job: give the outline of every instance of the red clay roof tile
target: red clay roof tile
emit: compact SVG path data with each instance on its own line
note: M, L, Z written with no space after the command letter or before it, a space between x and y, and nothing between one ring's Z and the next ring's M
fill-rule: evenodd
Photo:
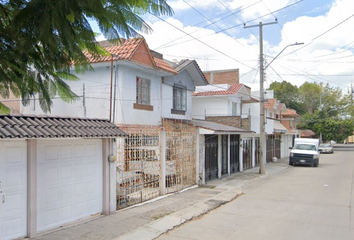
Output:
M173 67L163 60L156 58L154 58L154 62L155 61L157 67L164 70L174 73L178 74L176 73L178 73Z
M107 62L112 60L112 56L113 55L117 55L119 60L131 60L135 52L142 43L144 42L146 43L144 38L142 37L138 37L140 38L133 38L125 40L122 44L105 47L105 48L111 55L105 56L93 56L89 54L86 52L85 54L88 58L91 64L92 63ZM155 62L156 67L159 69L167 71L172 73L177 74L173 67L171 67L168 63L163 60L157 58L153 58Z
M301 116L296 113L296 110L290 109L286 109L285 111L281 113L283 117L284 116L289 116L298 117Z
M265 102L264 103L264 107L267 109L275 109L276 99L274 98L270 99L269 99Z
M198 92L198 93L193 92L193 96L205 96L222 95L231 95L236 93L242 88L243 84L235 83L227 90L215 91Z

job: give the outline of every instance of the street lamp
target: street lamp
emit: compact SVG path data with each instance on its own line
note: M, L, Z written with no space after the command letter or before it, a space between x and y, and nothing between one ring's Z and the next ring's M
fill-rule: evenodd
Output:
M264 72L267 67L287 48L291 46L300 45L305 44L303 43L297 43L287 45L284 49L283 49L272 59L270 63L263 67L263 60L264 62L263 55L263 46L262 31L260 27L260 166L259 173L261 174L265 174L265 171L264 156L263 152L265 148L265 126L264 105L264 92L263 88L264 78Z
M291 46L301 45L305 44L303 43L304 42L300 43L294 42L296 43L290 44L288 45L283 48L271 61L271 62L268 63L267 66L264 67L264 70L267 69L267 68L280 54L287 48Z

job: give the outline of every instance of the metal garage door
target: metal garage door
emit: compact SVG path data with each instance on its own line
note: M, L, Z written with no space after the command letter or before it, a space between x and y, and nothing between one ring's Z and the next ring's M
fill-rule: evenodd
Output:
M38 141L38 148L37 152L38 156L37 164L38 178L37 182L38 190L38 201L37 203L38 211L37 215L38 219L37 223L38 231L41 231L57 227L63 224L87 217L94 214L102 212L102 140L87 140L77 139L75 140Z
M26 141L9 141L0 143L0 176L1 186L0 193L1 191L0 200L0 239L12 239L26 236L27 222L27 172Z

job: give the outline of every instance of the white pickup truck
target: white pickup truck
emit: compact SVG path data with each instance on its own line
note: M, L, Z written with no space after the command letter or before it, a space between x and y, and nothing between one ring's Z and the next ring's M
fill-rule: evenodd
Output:
M297 138L295 138L294 145L293 147L290 147L291 150L289 158L289 165L294 165L298 164L305 165L310 165L316 167L318 166L319 162L320 153L318 149L319 147L319 139Z

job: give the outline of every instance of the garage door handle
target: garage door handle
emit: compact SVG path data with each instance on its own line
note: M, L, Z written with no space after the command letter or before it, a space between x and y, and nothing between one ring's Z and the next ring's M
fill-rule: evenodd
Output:
M5 197L6 196L2 195L2 202L5 203Z

